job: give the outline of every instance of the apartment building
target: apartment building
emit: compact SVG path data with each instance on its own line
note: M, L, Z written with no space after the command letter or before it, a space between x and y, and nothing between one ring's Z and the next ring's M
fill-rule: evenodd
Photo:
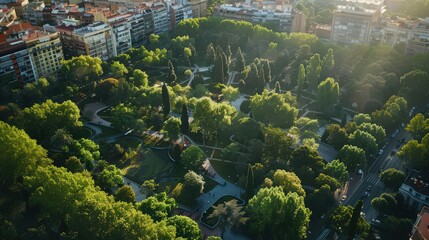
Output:
M43 11L45 8L46 7L44 2L42 1L33 1L24 7L23 12L23 19L27 20L28 21L33 25L40 25L44 22L43 15Z
M188 3L191 5L192 13L192 18L196 18L205 17L207 16L207 0L193 0ZM186 5L184 4L183 4L184 6Z
M152 5L151 8L153 12L154 29L154 33L157 34L168 32L171 28L171 20L170 18L168 4L160 3L160 2Z
M39 79L40 77L55 76L58 74L61 68L61 62L64 58L60 38L58 33L47 33L43 31L37 30L24 36L23 39L27 47L33 67L34 74L36 79Z
M119 15L111 16L107 18L107 23L112 27L112 31L115 39L116 51L117 55L123 53L127 51L132 47L131 28L131 24L132 23L127 20L131 17L131 14L121 14Z
M73 31L71 35L74 52L74 56L85 55L89 55L92 57L98 57L105 61L117 55L116 49L116 45L113 32L111 27L105 23L101 22L97 22L84 27L78 28Z
M303 19L303 16L297 19L295 17L297 13L294 9L292 5L283 4L279 5L274 2L260 1L262 2L245 3L223 4L216 7L214 11L214 15L219 17L245 21L251 22L256 24L273 23L277 26L277 30L283 32L291 32L295 27L294 31L298 31L305 28L305 19ZM297 20L300 22L295 22Z
M132 15L131 16L128 20L130 22L131 26L131 40L132 46L133 48L137 48L143 45L143 43L147 41L149 38L150 34L154 33L154 29L153 14L151 9L149 8L145 8L147 9L142 9L138 12L130 12L128 13Z
M429 184L428 177L413 169L409 174L404 182L399 189L399 192L402 193L405 199L405 203L406 205L415 209L420 209L424 206L429 206Z
M13 8L0 8L0 26L6 26L6 27L11 25L17 18L17 17L16 13L15 8L11 7Z
M2 0L1 3L4 4L9 8L14 8L17 16L18 18L22 18L25 6L29 4L29 1L27 0Z
M48 33L37 27L32 26L29 22L25 23L18 23L11 26L0 35L0 85L7 85L15 87L22 86L26 83L36 81L42 76L49 77L55 76L61 68L61 61L63 58L62 48L58 33Z
M408 54L429 53L429 18L427 18L420 21L416 27L411 30L409 34L409 38L406 47L406 53Z
M35 81L35 78L31 61L29 53L27 48L23 40L19 39L11 41L7 41L4 38L0 44L0 86L4 86L7 85L11 87L17 87L22 86L26 83L30 82Z
M342 1L334 13L331 30L331 41L341 44L369 44L371 30L373 26L379 24L381 17L385 10L384 0L350 0L348 1Z

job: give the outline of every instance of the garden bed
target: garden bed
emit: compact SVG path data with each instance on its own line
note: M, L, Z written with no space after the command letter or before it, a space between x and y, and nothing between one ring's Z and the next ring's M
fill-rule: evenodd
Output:
M239 178L238 172L236 168L236 164L230 162L226 162L222 161L211 160L210 163L212 166L221 177L233 183L237 183Z
M134 181L141 184L144 180L151 179L155 179L159 177L168 175L174 166L174 163L169 159L168 154L166 150L156 150L146 149L144 150L140 150L137 155L129 159L122 163L120 163L118 167L122 169L122 174Z
M237 197L230 195L225 195L220 198L208 209L203 213L200 219L201 222L205 225L210 228L215 228L219 222L219 218L208 218L209 216L213 211L213 206L217 206L218 204L222 204L231 200L237 200L237 204L239 205L243 205L244 203L245 202L241 199Z

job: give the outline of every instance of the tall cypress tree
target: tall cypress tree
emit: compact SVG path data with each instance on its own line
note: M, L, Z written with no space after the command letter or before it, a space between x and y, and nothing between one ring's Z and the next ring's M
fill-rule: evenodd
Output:
M168 83L172 84L176 82L177 78L177 76L176 76L174 67L173 63L169 60L168 61L168 68L169 70L167 74L167 79Z
M163 110L164 118L166 118L170 112L170 99L167 87L164 81L162 88L162 96Z
M360 217L360 213L363 205L363 201L361 200L359 200L354 209L353 212L351 219L350 219L347 231L347 240L353 240L356 234L358 221Z
M324 57L322 61L321 66L320 81L322 81L326 79L327 77L332 76L332 71L334 67L335 63L333 50L334 49L330 48L327 53Z
M187 106L188 105L184 104L182 105L181 118L181 128L182 134L188 134L189 132L189 120Z
M247 203L252 196L253 198L254 188L254 178L253 169L251 165L249 163L248 168L246 180L246 191L245 195L247 201Z
M281 93L281 89L280 84L277 80L275 86L275 93L281 94L279 93Z
M218 54L215 61L212 71L212 78L214 82L219 83L224 83L225 81L224 70L223 65L222 54Z
M246 84L246 88L249 90L253 91L257 88L258 84L258 79L259 77L257 65L254 63L253 62L250 66L250 70L245 80Z
M240 47L238 47L237 50L235 62L235 70L239 72L242 72L244 70L245 66L245 60Z
M268 59L264 59L262 62L262 64L264 71L264 75L265 81L266 83L270 83L271 81L271 72L270 63Z
M225 53L222 51L223 52L218 55L221 55L222 63L223 70L224 76L224 80L228 75L228 70L229 72L228 63L228 59Z
M265 88L265 79L264 68L261 66L260 65L259 71L259 75L257 89L257 93L261 94Z
M297 98L299 99L301 97L301 93L305 82L305 69L303 64L300 64L299 69L297 83Z
M207 61L209 64L213 64L215 61L216 57L216 53L214 48L213 43L209 43L207 47L206 55L207 57Z

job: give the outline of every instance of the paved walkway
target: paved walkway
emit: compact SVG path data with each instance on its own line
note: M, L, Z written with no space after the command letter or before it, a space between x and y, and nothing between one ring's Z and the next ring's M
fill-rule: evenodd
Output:
M109 107L111 107L110 106L100 102L95 102L97 103L91 103L84 106L83 114L90 119L90 122L93 123L109 127L111 127L111 123L99 117L97 113Z
M183 212L182 214L188 216L197 221L205 236L220 235L220 231L217 229L211 229L201 224L200 219L201 215L211 207L217 200L223 196L228 195L239 197L244 193L244 189L243 189L221 177L216 171L210 163L209 157L204 163L203 166L207 173L216 182L220 183L209 192L203 194L196 199L199 207L197 211L193 213L187 213ZM96 114L109 106L98 102L85 105L84 110L84 114L91 119L90 123L92 123L110 127L111 123L103 119ZM123 176L124 184L129 185L132 187L136 195L136 201L140 202L148 197L141 192L141 186L137 183ZM227 230L224 235L224 239L246 239L248 238L231 230ZM87 127L91 128L96 132L95 136L101 133L102 129L92 124L85 123ZM159 137L163 136L159 132L148 130L147 132L152 135ZM194 141L187 136L185 136L192 144L197 145ZM222 149L216 147L204 146L209 148Z
M136 196L136 200L137 202L141 202L143 200L147 198L147 196L141 192L141 186L135 182L129 179L123 175L124 183L126 185L128 185L132 187L134 191Z

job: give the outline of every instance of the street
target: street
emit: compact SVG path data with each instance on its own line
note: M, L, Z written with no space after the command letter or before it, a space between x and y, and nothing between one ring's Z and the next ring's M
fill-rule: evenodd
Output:
M371 165L368 170L363 172L364 175L350 174L354 176L349 183L350 187L348 189L347 193L342 193L348 197L344 200L344 205L349 205L354 206L361 198L364 202L362 212L365 213L364 217L367 222L371 224L371 219L377 219L378 215L376 210L371 205L372 198L373 199L380 196L380 194L387 191L379 176L382 171L390 168L394 168L403 171L406 175L408 171L405 171L404 166L401 160L397 155L397 151L407 142L412 139L411 135L405 131L405 127L409 120L416 115L418 111L414 111L412 114L402 127L399 127L397 133L388 135L386 137L388 141L383 149L383 151L380 155ZM324 240L329 234L329 229L319 223L317 227L319 227L315 233L309 236L309 239L313 239ZM346 236L342 235L338 237L341 239ZM364 196L365 192L370 195Z

